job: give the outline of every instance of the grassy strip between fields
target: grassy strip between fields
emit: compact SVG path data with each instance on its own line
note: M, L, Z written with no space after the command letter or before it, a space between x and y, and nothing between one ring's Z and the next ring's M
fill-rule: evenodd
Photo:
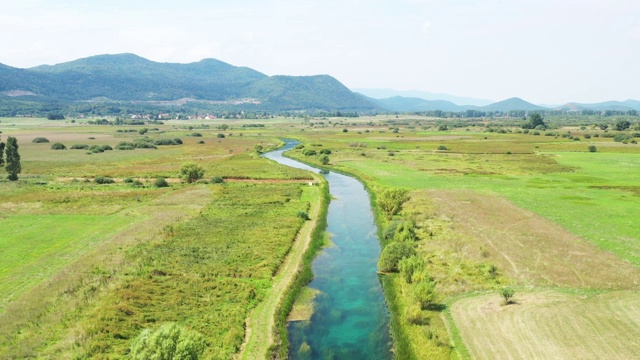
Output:
M286 328L287 324L287 317L291 310L298 295L302 290L313 278L313 274L311 266L313 260L324 243L327 224L327 219L328 205L330 201L329 187L324 178L320 186L321 193L320 198L319 211L316 219L316 223L313 229L310 242L302 260L302 265L298 270L295 279L285 291L285 296L281 298L275 313L274 344L270 346L268 356L271 358L288 358L289 346L289 341Z
M310 246L314 229L319 226L318 219L320 212L325 211L322 206L326 207L326 202L320 200L327 186L323 183L322 187L308 187L303 192L303 201L307 200L311 204L309 215L312 220L305 223L299 231L294 243L285 260L278 269L278 273L272 281L272 285L265 297L254 309L247 321L245 342L239 355L240 359L255 359L266 358L270 347L274 342L276 310L280 307L283 300L300 271L303 258Z

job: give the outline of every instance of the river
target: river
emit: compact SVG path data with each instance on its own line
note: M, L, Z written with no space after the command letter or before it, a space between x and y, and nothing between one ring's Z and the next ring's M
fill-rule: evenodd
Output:
M308 286L321 292L315 299L315 310L310 321L293 321L288 324L290 347L290 359L391 359L391 341L389 333L389 316L380 282L376 273L380 247L369 197L363 185L355 178L332 172L322 174L328 181L332 199L328 211L328 231L331 236L331 245L322 249L311 265L315 277ZM298 142L286 139L284 148L263 155L284 165L319 173L320 170L294 160L281 156L283 152L293 148Z

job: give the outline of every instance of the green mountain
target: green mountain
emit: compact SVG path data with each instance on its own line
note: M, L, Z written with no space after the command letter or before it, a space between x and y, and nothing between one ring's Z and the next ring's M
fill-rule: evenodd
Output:
M505 112L522 110L526 111L539 110L547 110L549 109L528 102L516 97L508 99L489 105L485 106L479 108L480 111L484 111L488 112L493 111L500 111Z
M0 96L26 100L76 102L86 101L101 102L114 102L167 101L185 99L207 102L214 101L230 107L239 102L250 103L257 110L295 110L314 109L328 111L344 110L369 111L378 109L377 105L352 92L331 76L275 76L271 77L247 67L237 67L215 59L209 59L187 64L153 62L133 54L99 55L55 65L44 65L28 69L17 69L0 64ZM32 95L30 99L25 99L24 94Z

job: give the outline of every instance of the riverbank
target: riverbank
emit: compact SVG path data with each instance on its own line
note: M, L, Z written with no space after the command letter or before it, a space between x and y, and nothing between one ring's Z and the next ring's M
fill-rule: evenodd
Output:
M322 238L326 224L326 215L328 204L328 188L325 181L322 177L313 175L316 179L315 183L320 185L311 187L309 216L311 220L305 223L300 230L289 253L273 279L273 284L269 292L264 299L252 312L247 320L245 341L242 346L242 350L236 358L243 359L258 359L270 357L270 352L282 353L286 354L288 350L286 338L286 332L282 336L282 329L286 324L286 317L296 296L301 288L308 282L304 274L306 271L310 272L310 263L321 244ZM284 325L280 318L285 317ZM319 243L316 238L320 239Z

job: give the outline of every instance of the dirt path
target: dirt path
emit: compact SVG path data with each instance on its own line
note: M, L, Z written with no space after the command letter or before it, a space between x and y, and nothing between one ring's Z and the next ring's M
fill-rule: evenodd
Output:
M309 213L312 220L305 223L300 230L289 253L279 269L278 273L273 279L273 285L263 301L254 308L247 320L245 340L239 353L235 359L266 359L269 347L273 344L274 322L275 311L290 284L294 281L296 275L302 263L302 259L311 241L311 234L317 223L321 203L318 197L318 201L312 203ZM318 195L320 195L320 189L318 188Z

